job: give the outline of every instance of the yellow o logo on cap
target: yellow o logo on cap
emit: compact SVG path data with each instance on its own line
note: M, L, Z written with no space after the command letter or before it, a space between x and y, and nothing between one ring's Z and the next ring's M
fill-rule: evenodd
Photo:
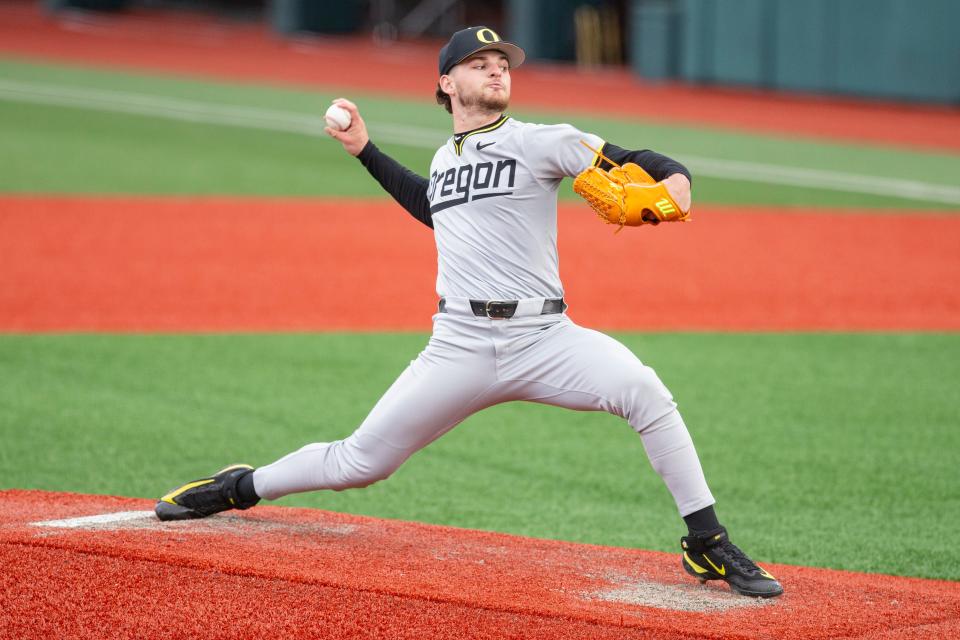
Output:
M478 40L484 43L492 43L500 41L501 39L495 32L488 28L484 28L479 30L476 34Z

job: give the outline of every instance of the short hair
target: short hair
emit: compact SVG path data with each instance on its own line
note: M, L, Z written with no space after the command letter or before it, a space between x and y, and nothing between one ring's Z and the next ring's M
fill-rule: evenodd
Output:
M451 97L443 91L438 81L435 96L437 104L444 106L444 107L448 113L452 114L452 110Z

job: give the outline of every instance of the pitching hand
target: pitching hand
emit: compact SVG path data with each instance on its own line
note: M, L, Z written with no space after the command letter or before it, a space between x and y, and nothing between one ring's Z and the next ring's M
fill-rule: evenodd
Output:
M347 129L340 131L327 127L324 129L327 134L339 141L347 152L356 157L362 150L369 140L369 138L365 124L359 113L357 106L350 101L343 98L338 98L332 102L348 111L351 117L351 121L350 125Z

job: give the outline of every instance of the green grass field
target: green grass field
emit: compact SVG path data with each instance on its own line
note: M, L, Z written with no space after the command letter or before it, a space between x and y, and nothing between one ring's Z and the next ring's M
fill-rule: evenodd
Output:
M318 195L383 196L379 186L316 126L328 103L336 94L92 71L0 60L0 138L4 152L0 160L0 191L62 193L225 194L291 196ZM843 145L697 128L661 125L610 118L589 118L517 111L517 118L535 122L569 122L628 148L651 148L687 161L694 171L696 201L732 204L958 209L960 201L911 199L879 194L869 182L848 191L818 188L816 180L795 170L825 170L873 180L900 179L949 188L960 174L960 155ZM377 143L404 164L426 175L434 151L450 134L449 116L436 105L375 95L353 94ZM725 160L787 170L788 178L775 183L717 177L714 164ZM313 134L303 133L300 129L313 118ZM563 198L576 198L569 187L560 190ZM749 166L741 171L752 176Z
M950 540L960 525L960 492L954 455L960 445L960 336L953 334L631 334L617 335L658 372L675 394L700 452L722 518L752 555L762 560L960 580L960 553ZM346 436L427 339L423 334L136 336L92 335L0 336L0 486L155 497L172 486L233 461L265 464L303 444ZM292 129L310 124L335 94L58 67L0 59L0 193L382 196L377 184L331 140ZM292 496L281 503L561 539L674 551L683 530L667 491L648 465L638 437L618 418L515 403L484 411L417 455L389 480L361 491ZM560 114L515 112L521 120L570 121L624 146L650 147L670 155L747 162L790 169L823 169L876 179L898 178L938 185L956 185L960 156L808 141L609 119L570 118ZM849 191L713 176L696 171L695 192L698 202L877 208L890 215L899 206L958 210L935 199L892 200L863 187ZM426 173L433 147L448 135L449 118L438 106L374 95L355 95L376 140L402 163Z
M960 337L953 335L618 334L671 386L694 437L724 521L756 556L772 561L960 580L960 551L950 542L960 511L953 452L960 446L959 418ZM155 497L179 482L239 460L261 465L307 443L346 437L427 339L419 334L171 336L0 336L0 427L6 436L0 455L1 486ZM411 459L392 478L364 490L306 494L285 498L280 503L602 544L674 551L683 529L668 493L650 468L638 438L622 420L602 413L581 413L516 402L481 412Z

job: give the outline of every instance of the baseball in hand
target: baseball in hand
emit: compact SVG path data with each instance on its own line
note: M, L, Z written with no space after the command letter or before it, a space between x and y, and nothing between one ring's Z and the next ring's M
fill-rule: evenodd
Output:
M339 131L347 129L350 125L351 121L351 117L348 111L333 103L327 110L325 114L325 120L327 125L332 129Z

